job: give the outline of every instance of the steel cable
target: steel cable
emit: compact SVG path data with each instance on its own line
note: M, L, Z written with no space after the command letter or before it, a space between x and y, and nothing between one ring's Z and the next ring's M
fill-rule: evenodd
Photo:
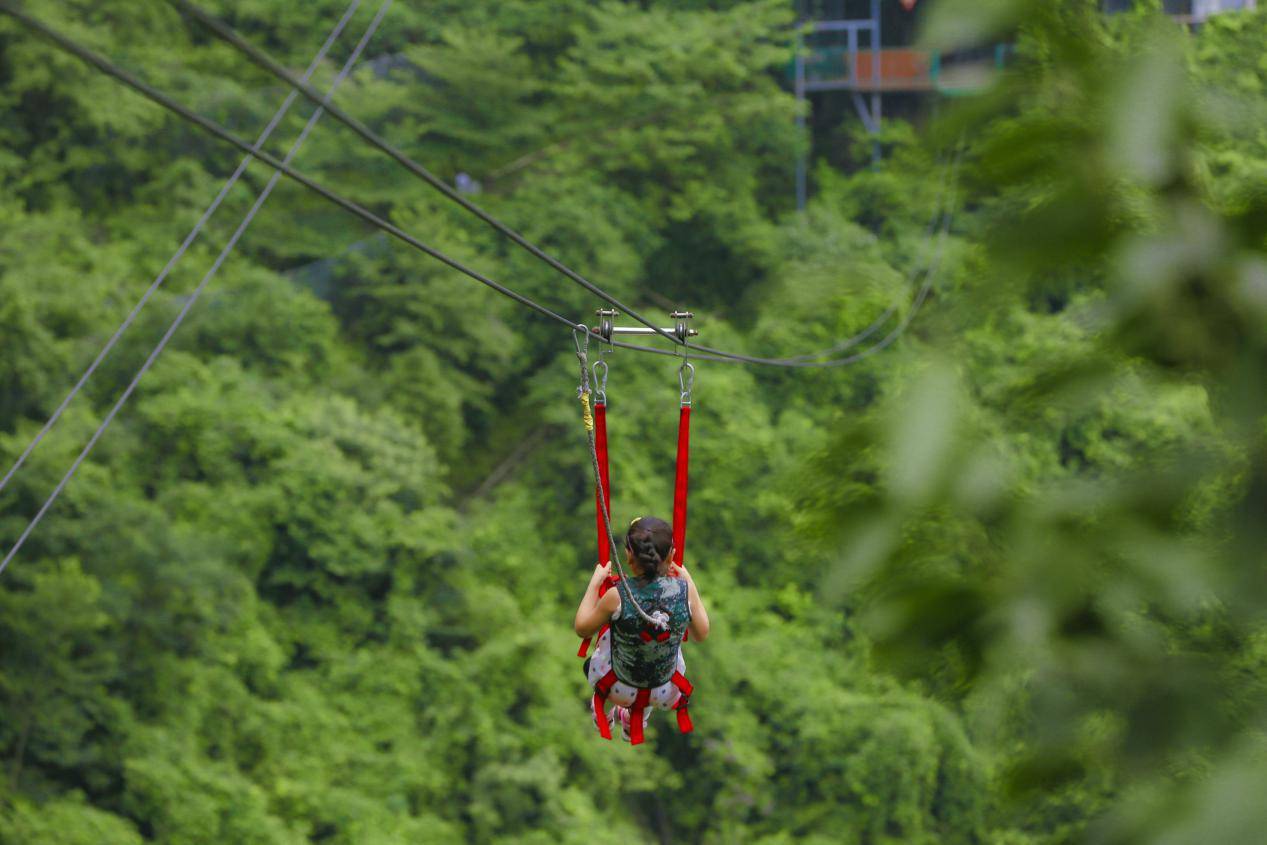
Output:
M829 350L803 354L787 358L771 358L739 354L691 342L666 331L539 247L484 209L467 199L441 179L376 133L358 119L333 105L328 110L332 117L352 130L373 147L386 154L448 198L537 258L612 306L671 342L693 352L706 353L695 357L704 360L730 359L742 363L781 366L839 366L836 362L803 363L805 359L833 353ZM205 26L214 34L259 66L315 102L321 96L310 85L302 81L264 51L244 39L229 26L189 0L166 0ZM849 348L865 338L852 342L841 341L842 348ZM628 348L651 349L627 344L618 344ZM866 336L878 329L877 325Z
M276 170L249 212L117 402L113 406L71 466L2 561L0 567L2 573L78 469L163 350L280 179L283 174L367 222L525 306L575 330L589 331L583 324L576 323L468 267L424 243L352 201L337 194L294 170L290 164L337 88L351 70L392 1L386 0L366 33L284 159L280 161L260 148L263 138L253 146L217 124L191 111L96 53L0 0L0 10L52 41L57 46L112 77L161 106ZM801 368L845 366L890 346L905 330L926 299L940 270L942 256L954 213L953 196L944 213L935 257L909 310L899 325L877 344L849 357L827 361L762 358L731 353L695 355L695 359L732 363L749 363ZM613 341L612 346L656 354L677 356L677 352ZM956 171L962 146L954 164ZM690 349L708 349L691 344ZM604 300L619 307L619 302Z
M0 0L0 11L8 14L52 41L55 45L117 80L153 102L264 163L362 220L523 305L574 329L576 323L466 266L461 262L426 244L360 205L343 197L284 163L262 149L258 149L218 124L195 113L102 56L26 14L15 9L5 0Z
M51 40L56 45L200 128L261 161L368 223L515 301L572 329L581 325L480 273L421 241L354 202L339 195L265 152L253 147L218 124L193 112L98 54L0 0L0 9ZM695 359L724 363L755 364L801 368L825 368L850 364L870 353L863 352L846 358L823 361L801 361L794 359L774 359L730 353L719 355L709 353L694 355ZM678 356L680 352L615 341L610 346L661 355ZM943 241L951 221L951 214L944 215L942 231ZM892 334L882 342L887 346L897 336ZM926 287L930 285L933 272L926 280ZM691 350L706 348L692 345Z
M466 198L440 178L380 136L358 119L335 106L330 106L327 111L335 119L349 128L372 146L390 157L445 196L534 256L600 298L667 339L676 343L678 339L655 324L546 252L490 213ZM254 63L288 84L314 102L321 98L319 93L262 50L249 43L226 24L188 0L166 0L206 27L219 38L245 55Z

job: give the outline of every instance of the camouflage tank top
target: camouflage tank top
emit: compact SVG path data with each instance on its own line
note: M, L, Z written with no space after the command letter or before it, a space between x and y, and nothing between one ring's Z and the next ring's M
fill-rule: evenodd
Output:
M627 580L617 589L622 600L620 609L612 621L612 665L618 680L636 687L652 688L668 682L675 672L678 650L690 619L688 583L685 579L665 576L649 580L637 578ZM628 603L625 597L625 585L629 588L638 603L649 616L658 610L669 616L668 637L650 627Z

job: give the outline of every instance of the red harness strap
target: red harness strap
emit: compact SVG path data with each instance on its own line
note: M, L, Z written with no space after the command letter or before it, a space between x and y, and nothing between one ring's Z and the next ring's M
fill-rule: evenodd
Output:
M610 481L608 440L606 418L606 406L602 403L594 403L595 444L599 467L603 497L607 513L611 514L610 499ZM609 564L611 551L603 515L603 508L598 501L599 491L596 487L595 491L598 556L598 566Z
M675 671L671 681L679 690L680 696L674 707L677 714L677 723L681 733L688 733L693 731L693 724L689 715L689 698L693 691L693 686L685 676Z
M593 697L593 708L597 727L603 739L612 739L609 723L605 711L606 701L617 679L613 668L609 670L595 685L595 693ZM689 733L693 731L693 725L689 713L689 699L693 691L693 686L681 672L675 671L670 682L677 688L680 694L677 702L673 708L676 712L677 723L681 733ZM645 711L650 702L650 688L638 688L633 705L630 709L630 739L631 745L643 744L645 738L643 724Z
M673 540L674 548L673 563L683 567L687 515L690 421L691 407L683 405L680 410L673 509Z
M637 692L633 705L630 709L630 745L642 744L644 740L644 713L650 699L650 689L640 688Z
M593 708L596 724L600 734L604 739L611 740L610 724L607 717L605 707L607 698L613 686L617 680L614 670L609 670L595 685L595 693L593 697Z
M593 697L592 703L592 707L597 728L602 738L608 740L612 739L609 722L605 710L605 699L596 692Z
M683 567L687 513L690 425L691 406L683 405L680 410L674 493L673 518L673 544L674 548L673 561L679 567ZM684 632L683 639L684 643L688 638L689 632Z
M610 512L610 483L608 442L605 403L594 404L595 448L598 460L602 491L608 515ZM598 559L598 566L602 567L610 563L610 548L603 516L603 510L598 498L599 491L596 487L595 494ZM585 658L593 638L588 637L583 639L578 649L577 657ZM608 586L600 587L600 597L605 593Z

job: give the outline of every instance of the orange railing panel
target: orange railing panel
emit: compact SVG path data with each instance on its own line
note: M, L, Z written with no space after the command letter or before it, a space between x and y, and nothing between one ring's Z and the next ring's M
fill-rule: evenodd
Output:
M880 50L880 85L887 87L916 86L928 86L932 83L930 72L930 57L928 53L911 49L889 48ZM873 55L871 50L857 50L852 79L858 84L864 86L874 85L873 72Z

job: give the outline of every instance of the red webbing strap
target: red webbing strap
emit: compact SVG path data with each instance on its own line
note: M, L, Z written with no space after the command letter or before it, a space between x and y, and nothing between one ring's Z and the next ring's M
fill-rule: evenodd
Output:
M676 462L673 513L673 540L674 548L673 563L683 567L687 512L690 420L691 406L682 406L680 412Z
M673 518L673 544L674 548L673 561L679 567L683 567L686 526L689 459L690 417L691 407L685 404L680 410L674 493ZM688 638L689 632L684 632L683 639L684 643Z
M593 697L592 705L596 724L601 737L608 740L612 739L610 724L606 715L605 708L605 700L601 695L596 692Z
M612 669L611 668L595 685L596 691L605 699L609 695L612 688L617 681L617 677Z
M596 402L594 406L595 440L595 447L598 460L603 495L607 506L607 511L610 515L610 481L606 416L606 404ZM601 567L610 563L610 548L605 527L602 508L599 502L599 491L596 487L595 493L598 559L597 566ZM577 653L578 658L585 658L593 638L588 637L582 641ZM599 595L603 595L609 587L605 584L600 590Z
M674 708L676 710L678 727L681 733L688 733L693 731L693 724L689 715L689 698L694 688L681 672L675 672L671 680L680 692L680 697Z
M675 671L671 681L679 691L683 697L689 697L693 692L693 686L685 676L680 672Z
M606 408L604 403L595 403L594 408L595 438L595 447L598 460L602 491L607 513L611 514L610 499L610 480L608 450L608 441L606 421ZM611 551L603 515L603 509L598 500L600 492L596 487L595 493L598 554L598 566L604 566L611 562Z
M609 722L606 716L605 708L606 700L617 679L614 670L609 670L595 685L595 693L593 697L593 707L596 725L601 736L608 740L612 739Z
M633 705L630 709L630 745L642 744L644 740L643 716L650 699L650 689L639 689Z

